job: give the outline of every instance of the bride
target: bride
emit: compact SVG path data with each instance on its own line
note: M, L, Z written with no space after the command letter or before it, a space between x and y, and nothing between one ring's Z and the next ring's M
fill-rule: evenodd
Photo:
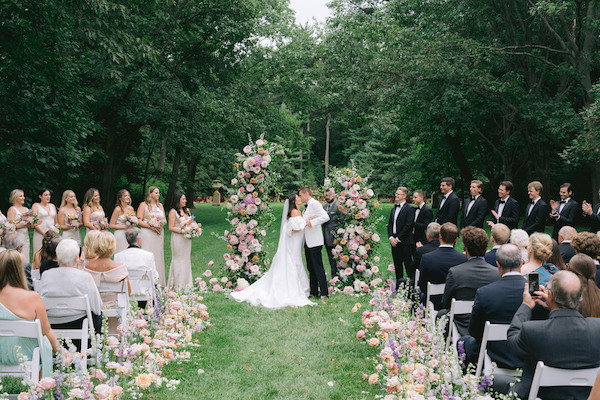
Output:
M303 264L301 252L304 238L303 231L307 223L302 216L299 208L301 201L296 193L289 195L285 203L282 218L278 248L272 262L272 266L266 274L250 286L242 291L233 293L229 296L239 302L245 301L255 306L259 305L272 309L276 309L291 306L316 305L308 299L309 290L309 281Z

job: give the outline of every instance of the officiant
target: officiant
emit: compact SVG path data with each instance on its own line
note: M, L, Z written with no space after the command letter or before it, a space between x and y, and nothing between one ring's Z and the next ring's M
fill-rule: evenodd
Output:
M334 258L332 251L335 246L334 241L338 227L341 222L342 213L339 209L339 205L335 197L335 193L333 189L330 189L325 192L325 204L323 204L323 208L329 217L329 221L322 225L325 244L331 270L331 280L337 275L337 263Z

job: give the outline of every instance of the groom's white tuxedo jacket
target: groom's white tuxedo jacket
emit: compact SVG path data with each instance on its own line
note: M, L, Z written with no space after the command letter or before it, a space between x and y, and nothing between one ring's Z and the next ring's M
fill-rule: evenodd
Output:
M308 220L310 217L314 217L311 221L311 227L307 226L304 230L304 236L306 245L310 248L324 245L324 240L321 225L330 219L327 213L319 202L312 198L307 202L307 206L303 213L304 220Z

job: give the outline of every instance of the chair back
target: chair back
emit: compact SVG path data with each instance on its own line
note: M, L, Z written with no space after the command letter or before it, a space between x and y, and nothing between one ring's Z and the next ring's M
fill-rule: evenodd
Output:
M111 282L101 281L100 285L98 289L100 293L112 292L117 293L117 309L105 309L105 311L109 317L122 317L123 321L126 319L129 308L129 294L128 289L127 280L123 280L118 282Z
M437 284L432 284L431 282L427 282L427 293L426 300L425 304L428 309L431 297L435 295L441 295L444 293L445 287L445 283Z
M128 269L128 274L131 291L130 299L138 301L142 301L147 300L151 301L153 306L156 305L154 285L152 277L152 271L148 271L147 269Z
M540 387L567 386L573 386L582 387L580 386L592 387L597 376L600 371L600 367L585 369L576 369L574 370L558 368L547 366L541 361L538 361L534 375L529 395L529 400L536 400L538 392Z
M415 270L414 285L414 290L416 291L418 287L418 283L420 278L420 270L418 269Z
M446 351L450 350L449 349L450 343L452 340L453 347L453 351L457 352L456 351L456 345L460 335L456 326L454 322L454 317L457 315L471 314L474 301L464 300L460 300L452 299L451 304L449 321L448 326L448 330L449 334L446 343Z
M482 373L488 376L492 374L500 374L512 376L520 376L521 373L511 369L506 368L492 367L492 361L487 352L487 345L489 342L500 341L506 341L507 337L507 334L510 324L492 324L488 321L486 321L482 338L475 376L479 377Z
M0 320L0 337L11 337L32 338L37 339L38 345L33 351L32 358L25 363L26 367L31 379L34 383L38 383L41 368L40 357L43 353L43 338L40 320L37 319L33 321L17 320ZM24 375L21 364L14 365L0 365L0 375L20 376Z

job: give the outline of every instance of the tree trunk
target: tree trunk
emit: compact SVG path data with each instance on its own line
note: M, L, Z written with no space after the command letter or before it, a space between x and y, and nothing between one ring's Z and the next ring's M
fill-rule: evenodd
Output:
M194 203L194 185L198 162L196 161L191 161L186 163L187 167L188 175L188 184L186 190L186 196L188 203L188 208L193 209L195 208Z
M450 147L450 151L458 168L459 168L463 183L470 183L473 179L473 175L470 166L461 146L461 140L460 136L462 127L458 126L454 135L447 131L445 137L446 135L446 140Z
M326 134L325 155L325 179L327 179L329 172L329 160L330 138L330 121L331 117L328 113L326 124Z
M149 146L148 154L144 171L144 175L143 182L141 197L143 199L145 199L146 191L146 187L148 179L148 172L152 154L153 152L153 146Z
M166 139L162 139L164 140L161 140L160 154L158 168L161 173L165 171L164 170L166 160L167 144Z
M174 195L177 183L177 179L181 160L183 152L182 146L177 146L175 154L173 163L173 167L165 200L165 209L166 211L171 209L173 205L172 204L173 195Z

